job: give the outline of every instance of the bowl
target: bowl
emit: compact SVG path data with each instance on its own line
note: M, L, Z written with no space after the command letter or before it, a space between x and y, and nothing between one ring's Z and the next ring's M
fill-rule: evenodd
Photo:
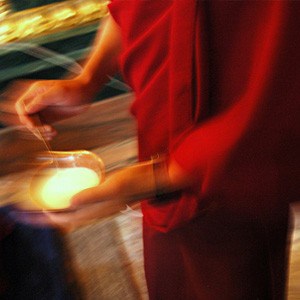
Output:
M37 170L31 179L29 189L30 201L19 204L24 206L19 208L23 210L40 211L40 210L55 211L66 210L70 209L71 199L74 195L86 189L98 186L100 184L104 181L104 166L102 160L92 152L84 150L78 151L54 151L41 153L37 156L38 166Z

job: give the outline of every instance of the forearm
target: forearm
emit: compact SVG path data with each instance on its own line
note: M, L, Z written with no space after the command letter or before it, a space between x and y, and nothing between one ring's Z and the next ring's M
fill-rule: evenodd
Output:
M180 167L175 161L170 161L165 157L154 158L154 159L142 162L129 166L117 172L110 177L104 185L107 185L108 189L111 193L108 197L108 199L117 198L123 198L126 204L129 204L133 201L139 200L147 198L152 198L159 195L172 193L173 192L182 190L188 188L191 184L191 179Z
M107 180L97 187L86 190L76 195L72 200L74 206L91 203L110 201L121 206L117 209L123 208L127 204L147 198L152 198L158 195L171 193L177 191L187 188L191 183L190 179L174 161L169 161L159 158L138 163L119 170L107 178Z
M121 42L120 31L118 26L115 22L112 17L109 16L105 22L105 23L98 32L96 39L95 38L94 48L90 55L86 61L83 71L77 78L81 83L85 85L87 89L91 94L95 94L101 86L109 80L109 76L113 75L116 71L118 67L118 58L121 48Z

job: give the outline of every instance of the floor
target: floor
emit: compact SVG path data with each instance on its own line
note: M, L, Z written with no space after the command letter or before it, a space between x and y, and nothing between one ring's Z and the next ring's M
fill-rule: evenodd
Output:
M96 300L100 299L109 300L121 299L136 300L148 300L143 270L142 246L141 218L138 211L117 215L115 218L105 220L70 234L67 239L71 246L74 256L73 258L79 275L79 280L82 286L84 296L86 300ZM291 248L290 262L289 266L288 295L287 300L300 300L300 204L296 204L293 208L293 213L295 216L295 224Z

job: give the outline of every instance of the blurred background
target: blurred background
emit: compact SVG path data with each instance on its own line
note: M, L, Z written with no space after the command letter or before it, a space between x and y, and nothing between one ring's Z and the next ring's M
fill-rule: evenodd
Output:
M93 40L98 29L101 25L101 20L108 14L107 7L108 1L100 0L0 0L0 94L8 86L11 81L22 79L52 79L61 78L67 74L74 75L80 73L80 66L91 49ZM127 86L116 83L118 81L111 81L99 94L96 100L100 100L106 98L119 94L127 90Z
M138 208L135 214L121 214L98 222L69 234L63 234L53 229L34 227L20 222L12 217L13 207L0 205L0 299L42 299L46 300L83 299L130 299L147 299L143 270L141 232L141 219ZM93 39L108 12L106 0L0 0L0 98L11 83L17 80L44 79L55 79L78 74L81 70L81 66L93 45ZM128 112L131 96L128 92L130 88L123 83L120 76L116 75L96 96L94 108L87 113L58 124L59 135L52 144L53 150L87 149L97 154L104 160L107 174L115 169L136 161L136 143L134 122ZM19 191L27 176L20 171L28 168L27 157L38 151L45 150L43 144L35 138L19 131L17 127L6 125L0 118L0 199L6 201L13 193L21 198Z
M0 212L0 227L5 228L5 233L2 237L0 232L0 297L2 287L8 286L7 299L63 299L102 299L106 300L125 299L148 299L144 280L141 235L141 219L138 206L136 211L118 215L81 229L73 233L63 235L51 229L44 228L40 229L15 222L9 218L10 207L1 207ZM106 0L0 0L0 96L12 81L23 79L55 79L78 74L87 55L91 49L96 32L101 26L103 20L108 13ZM55 150L86 149L94 152L103 158L108 173L118 168L136 161L136 147L135 124L128 112L131 99L130 88L123 83L120 76L116 75L98 94L92 111L58 125L59 135L52 145ZM27 155L45 147L36 140L28 140L14 128L8 128L0 120L0 199L13 183L15 188L19 181L14 171L21 166ZM291 240L291 254L289 271L289 300L300 300L300 207L297 203L292 210L291 222L294 229Z

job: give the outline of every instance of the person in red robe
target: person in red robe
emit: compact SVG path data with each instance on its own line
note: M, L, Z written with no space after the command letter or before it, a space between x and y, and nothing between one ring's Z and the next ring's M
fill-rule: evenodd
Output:
M56 134L50 121L81 112L77 105L85 104L119 67L126 82L134 89L135 99L130 109L136 118L139 144L139 163L116 172L98 187L81 192L73 198L73 207L85 203L90 205L71 213L46 215L56 224L67 223L75 227L87 220L99 218L118 211L137 199L141 200L144 219L143 228L145 271L150 299L244 299L285 299L289 203L299 200L299 144L300 46L299 25L300 5L298 1L245 1L113 0L109 6L111 14L81 75L75 78L61 81L40 81L33 84L17 101L16 108L22 123L31 128L37 126L30 114L39 113L45 123L44 136L50 139ZM150 158L159 155L159 160Z

